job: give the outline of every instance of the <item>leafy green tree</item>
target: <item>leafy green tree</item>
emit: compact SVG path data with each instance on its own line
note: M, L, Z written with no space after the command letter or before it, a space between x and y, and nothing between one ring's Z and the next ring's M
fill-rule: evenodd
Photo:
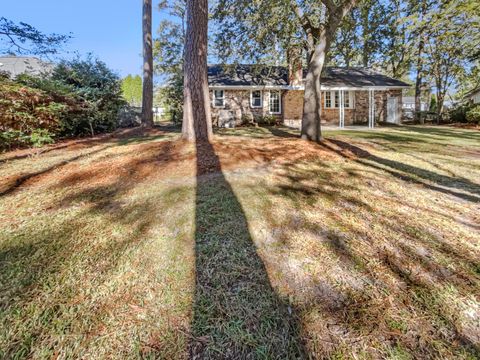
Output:
M320 141L321 137L320 117L321 113L320 79L323 68L339 27L344 17L349 14L356 3L356 0L324 0L320 1L308 0L301 1L293 0L259 0L254 2L246 0L219 0L214 12L214 18L219 24L219 29L216 40L218 49L223 49L220 53L223 58L230 57L248 57L255 60L260 58L278 44L284 49L288 49L293 46L301 46L306 50L308 66L305 85L301 137L307 140Z
M164 78L164 86L161 87L158 93L162 107L166 109L172 121L177 123L182 121L183 115L183 71L184 49L186 25L186 0L164 0L159 5L160 12L168 18L162 20L157 31L157 35L154 41L154 64L155 72Z
M391 0L386 3L385 12L386 19L388 19L387 23L380 35L383 43L382 58L382 66L388 74L395 78L402 78L410 71L412 56L412 47L411 45L412 35L408 28L408 24L405 20L408 14L409 9L406 2L402 0Z
M444 110L444 103L447 95L451 89L459 85L459 80L463 78L466 71L472 64L472 60L478 50L478 46L480 27L480 6L472 7L472 0L463 0L456 2L445 0L426 14L422 22L427 24L425 31L425 48L426 60L424 64L425 71L431 79L435 89L437 105L436 107L437 121L439 121Z
M332 61L340 65L349 66L353 65L358 66L369 67L379 62L382 54L385 49L384 42L384 35L387 27L391 20L388 16L387 6L388 2L383 1L365 0L361 0L356 7L348 14L344 18L340 26L332 48Z
M156 38L154 40L154 53L155 69L158 73L168 75L183 72L184 49L186 26L186 0L163 0L159 5L159 10L168 17L162 20L159 25Z
M89 55L86 59L77 58L69 61L64 60L57 65L52 74L51 80L61 84L70 88L72 93L78 98L82 105L80 111L71 114L67 117L63 119L62 126L63 126L62 135L67 136L76 136L90 133L92 136L96 133L111 131L117 127L119 110L126 104L122 96L121 81L119 76L107 67L105 63Z
M22 54L43 55L56 54L59 50L71 37L71 35L51 34L45 34L34 27L23 22L15 23L9 20L4 17L0 17L0 53L16 54L20 55Z
M338 33L332 46L331 54L329 63L340 66L348 66L359 65L361 56L362 49L360 40L361 38L359 15L360 15L359 9L355 9L344 18L339 29Z
M421 104L422 86L426 75L425 72L425 54L426 32L429 24L424 21L424 19L427 14L436 4L430 0L409 0L408 5L410 14L409 19L411 23L410 27L413 35L411 43L412 53L413 53L412 58L414 66L415 78L415 118L419 123L423 123L424 118L421 115Z
M389 16L387 4L389 2L384 2L372 0L362 0L359 5L359 17L361 32L361 52L362 64L365 68L371 66L378 61L381 54L384 49L384 34L388 25L392 20Z
M133 76L129 74L122 81L122 91L124 99L132 106L136 107L140 107L142 102L142 78L138 75Z

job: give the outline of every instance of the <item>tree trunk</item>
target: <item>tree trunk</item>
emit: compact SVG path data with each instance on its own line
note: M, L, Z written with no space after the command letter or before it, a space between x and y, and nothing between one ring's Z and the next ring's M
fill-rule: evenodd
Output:
M142 20L143 28L143 79L142 102L142 119L143 125L149 127L153 126L153 65L152 42L152 0L143 0L143 22Z
M441 119L443 111L444 103L444 95L437 95L437 111L436 116L437 124L438 126L441 122Z
M321 98L320 81L321 75L325 61L325 56L328 50L328 40L324 31L322 31L317 44L309 57L310 58L305 83L301 138L304 139L318 142L322 140L321 127Z
M184 76L184 111L182 130L183 137L191 141L208 141L212 134L212 127L210 111L210 103L207 74L208 20L208 0L187 0L187 25L185 43Z
M417 123L423 124L424 120L421 114L421 86L423 75L423 65L422 58L424 42L422 38L419 43L417 56L416 69L417 75L416 73L415 92L415 119Z
M417 123L424 124L424 119L421 115L421 86L422 76L417 72L415 88L415 120Z
M363 43L362 54L362 63L363 67L368 67L370 62L369 59L370 59L369 38L369 8L370 4L366 4L368 5L362 9L361 12L362 34Z

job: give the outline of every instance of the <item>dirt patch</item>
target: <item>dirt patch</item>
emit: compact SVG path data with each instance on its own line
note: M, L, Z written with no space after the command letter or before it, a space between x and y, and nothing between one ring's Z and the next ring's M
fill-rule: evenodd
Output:
M199 173L207 173L256 167L265 165L293 163L317 158L332 159L339 156L327 148L317 144L293 138L276 138L250 139L238 137L215 137L211 144L219 160L215 163L211 163L211 158L199 155L198 166L195 145L177 138L172 140L149 141L160 135L165 135L165 131L156 129L146 130L138 127L137 129L123 130L112 135L86 140L70 141L36 154L34 161L41 162L46 152L57 152L62 155L67 153L70 157L31 173L20 173L0 178L0 193L4 195L21 187L50 184L57 188L76 186L84 183L100 185L116 182L140 182L153 177L159 179L161 178L195 176L195 166ZM133 139L144 137L144 142L134 142L117 147L118 139ZM76 153L86 148L100 146L97 150L78 155ZM16 153L11 159L30 155ZM86 159L95 159L86 163L79 163ZM199 150L204 145L200 144L196 146ZM200 154L206 153L200 150Z

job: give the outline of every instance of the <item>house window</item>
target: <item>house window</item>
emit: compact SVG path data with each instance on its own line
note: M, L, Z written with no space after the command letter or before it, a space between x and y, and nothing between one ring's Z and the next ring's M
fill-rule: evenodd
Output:
M262 107L262 91L258 90L254 90L256 91L251 91L251 98L250 96L251 106L253 108L258 108Z
M350 108L350 92L348 91L344 91L344 107L346 108Z
M281 112L281 99L280 92L278 91L270 91L269 104L269 109L270 113L275 114L280 114Z
M225 97L224 90L214 90L213 94L214 96L213 102L214 107L221 108L225 106Z
M332 93L328 91L324 93L325 104L325 108L332 108L331 94Z
M324 99L324 107L333 109L334 108L339 108L340 106L340 95L339 91L327 91L323 93ZM353 108L354 92L352 91L344 91L344 107L347 108ZM331 100L334 99L333 101Z

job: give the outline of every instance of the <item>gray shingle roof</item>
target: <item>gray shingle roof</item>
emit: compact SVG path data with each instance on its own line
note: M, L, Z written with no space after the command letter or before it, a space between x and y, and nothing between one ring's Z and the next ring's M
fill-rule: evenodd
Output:
M53 65L45 62L37 58L33 57L26 57L6 56L4 57L0 57L0 72L5 72L9 74L13 78L21 74L38 75L51 72L53 68Z
M266 86L271 85L284 86L288 85L288 69L284 67L278 66L246 65L241 64L237 65L214 65L208 66L208 79L209 85L230 86Z
M373 87L377 86L382 87L405 87L410 85L406 83L390 77L381 73L368 68L355 67L355 68L330 67L326 69L325 75L322 78L322 85L330 87Z
M246 65L242 64L240 65L212 65L208 67L208 80L210 86L288 86L288 68L279 66ZM408 87L410 85L402 81L392 78L381 73L368 68L327 67L322 78L322 86L329 87L351 87L355 88L368 87ZM304 69L304 78L307 72Z

